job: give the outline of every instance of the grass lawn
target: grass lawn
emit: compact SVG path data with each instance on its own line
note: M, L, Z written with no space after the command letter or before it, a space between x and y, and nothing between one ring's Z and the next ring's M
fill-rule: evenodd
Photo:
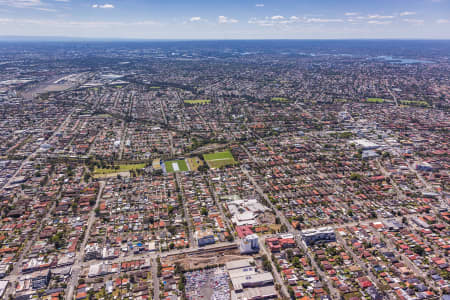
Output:
M384 99L380 98L367 98L367 102L372 103L384 103L385 101Z
M286 98L282 97L272 97L271 99L272 101L285 102L290 101Z
M362 297L361 293L357 292L351 292L353 293L348 293L344 294L344 299L347 300L351 299L352 298L356 298L361 299L361 295Z
M198 157L193 157L191 158L187 158L186 160L188 164L191 171L195 171L199 169L197 168L202 165L203 165L203 161Z
M426 107L430 107L430 104L428 102L424 101L420 101L404 100L400 100L400 103L403 105L417 106Z
M108 114L100 114L96 116L102 118L108 118L112 116Z
M211 102L211 100L203 99L198 99L194 100L184 100L184 103L189 104L207 104Z
M119 167L118 169L114 168L98 168L96 167L94 171L94 175L97 174L111 174L115 173L126 172L131 170L144 169L146 164L142 163L143 164L128 164L118 165Z
M160 87L158 86L151 86L150 89L160 89Z
M225 151L208 154L204 154L203 156L210 168L219 168L223 166L234 164L236 163L235 159L234 158L229 150Z
M164 162L166 170L167 173L171 173L183 171L189 171L188 167L185 160L175 160L171 161L166 161Z

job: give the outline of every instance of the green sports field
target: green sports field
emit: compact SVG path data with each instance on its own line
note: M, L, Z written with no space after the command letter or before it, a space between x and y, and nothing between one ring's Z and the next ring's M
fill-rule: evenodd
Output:
M285 102L290 101L286 98L282 97L274 97L270 99L273 101L281 102Z
M235 164L237 163L229 150L226 151L207 154L202 155L210 168L219 168L223 166Z
M404 100L400 100L400 102L402 105L417 106L426 107L430 107L430 104L428 102L424 101L420 101Z
M380 98L367 98L367 102L372 103L384 103L385 101L384 99Z
M175 160L171 161L166 161L164 162L166 170L167 173L182 172L189 171L188 167L185 161L186 160Z
M198 99L194 100L184 100L184 103L189 104L207 104L211 102L211 100L205 99Z

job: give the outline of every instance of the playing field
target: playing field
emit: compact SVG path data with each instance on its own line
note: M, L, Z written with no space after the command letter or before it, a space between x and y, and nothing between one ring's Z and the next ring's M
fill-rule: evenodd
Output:
M424 101L420 101L404 100L400 100L400 102L402 105L417 106L426 107L430 107L430 104L428 102Z
M223 166L235 164L236 162L234 158L229 150L226 151L207 154L202 155L210 168L219 168Z
M185 161L186 160L175 160L173 161L166 161L164 162L165 168L167 173L171 173L183 171L189 171L188 167Z
M198 99L194 100L184 100L184 103L189 104L207 104L211 102L211 100L203 99Z
M367 102L372 103L384 103L385 101L384 99L380 98L367 98Z
M272 101L285 102L289 101L288 100L287 98L281 97L275 97L271 98Z

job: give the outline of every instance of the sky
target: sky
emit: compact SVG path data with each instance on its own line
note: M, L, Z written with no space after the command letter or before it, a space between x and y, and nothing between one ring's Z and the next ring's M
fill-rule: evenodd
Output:
M0 0L0 36L70 37L79 38L126 39L450 39L450 0Z

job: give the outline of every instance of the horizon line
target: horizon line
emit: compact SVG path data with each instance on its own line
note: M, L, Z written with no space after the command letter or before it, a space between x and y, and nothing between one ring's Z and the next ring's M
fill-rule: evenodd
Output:
M256 39L250 38L125 38L115 37L111 38L107 37L82 37L60 36L34 36L0 35L0 42L5 41L36 41L34 42L43 41L91 41L120 41L143 42L171 42L204 41L450 41L450 38L254 38Z

